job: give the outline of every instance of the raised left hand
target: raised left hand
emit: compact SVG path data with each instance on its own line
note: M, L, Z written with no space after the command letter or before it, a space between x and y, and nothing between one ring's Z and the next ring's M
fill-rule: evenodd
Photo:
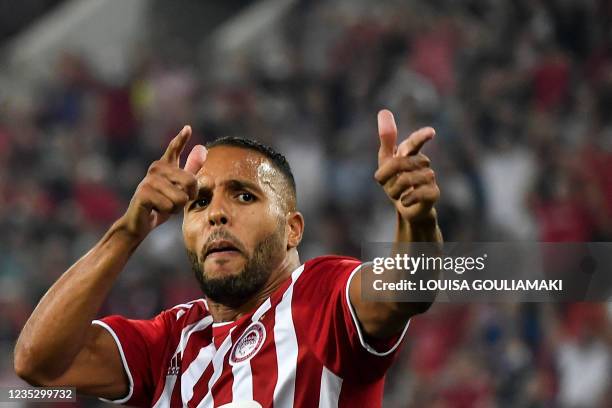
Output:
M392 113L388 110L381 110L378 114L378 125L380 144L378 155L378 168L375 174L375 178L382 187L400 215L406 222L413 223L423 221L436 220L434 205L441 194L435 178L435 172L431 169L429 158L420 152L425 143L432 139L436 131L430 127L424 127L412 133L397 146L397 127Z

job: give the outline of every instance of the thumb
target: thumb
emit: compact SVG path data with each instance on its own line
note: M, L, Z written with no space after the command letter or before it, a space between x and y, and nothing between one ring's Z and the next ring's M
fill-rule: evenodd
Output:
M384 109L378 112L378 129L380 141L380 146L378 154L378 160L379 166L385 161L393 156L396 147L397 135L397 127L392 112L386 109Z
M206 159L208 153L206 148L202 145L196 145L192 150L188 156L185 165L183 169L195 175L202 167Z

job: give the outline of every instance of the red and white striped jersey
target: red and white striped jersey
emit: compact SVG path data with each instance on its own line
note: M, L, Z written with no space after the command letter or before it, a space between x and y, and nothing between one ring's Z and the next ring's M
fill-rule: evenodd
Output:
M129 382L129 394L113 402L139 406L174 407L247 407L381 407L385 372L391 364L407 328L399 335L384 341L368 339L364 337L348 297L348 283L361 264L356 259L334 256L324 256L309 261L295 270L290 278L253 312L231 322L215 324L203 298L173 307L150 320L132 320L116 315L92 322L106 328L116 341Z

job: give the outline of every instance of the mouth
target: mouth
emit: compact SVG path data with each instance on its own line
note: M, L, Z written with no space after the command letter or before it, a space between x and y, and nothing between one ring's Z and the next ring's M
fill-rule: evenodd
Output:
M218 258L223 257L236 256L241 255L241 251L233 244L229 241L225 240L215 240L208 245L204 254L204 259L211 258Z

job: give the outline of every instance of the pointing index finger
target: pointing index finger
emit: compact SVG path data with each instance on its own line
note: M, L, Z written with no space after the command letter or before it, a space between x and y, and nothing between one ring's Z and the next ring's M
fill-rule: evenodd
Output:
M179 163L180 156L185 146L191 137L192 131L191 127L187 124L171 141L168 146L161 159L174 164L178 167Z
M405 156L418 154L424 144L435 136L435 130L431 127L424 127L414 132L405 140L399 145L397 152L398 156Z

